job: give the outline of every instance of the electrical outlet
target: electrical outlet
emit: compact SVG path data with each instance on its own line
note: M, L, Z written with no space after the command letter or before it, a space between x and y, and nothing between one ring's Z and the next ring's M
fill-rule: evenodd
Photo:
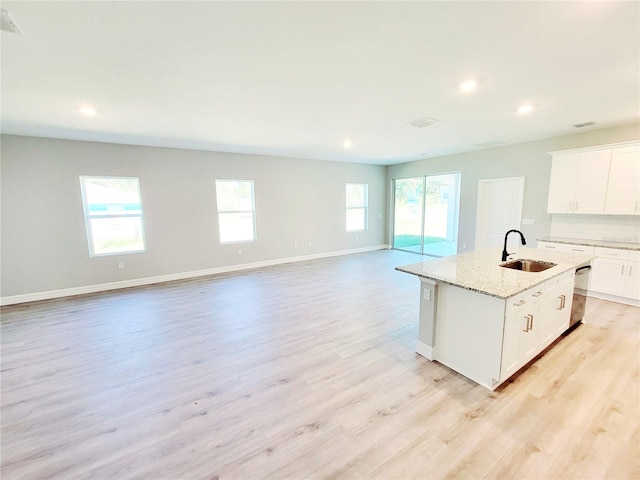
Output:
M310 247L312 246L312 242L310 240L308 243L309 248Z
M118 262L117 267L117 268L121 270L124 269L124 263L122 262Z
M358 236L356 234L355 239L356 240L358 240Z
M294 248L298 248L298 243L297 242L293 244L294 246Z
M238 255L242 254L242 249L239 248L238 251Z
M467 248L467 244L465 243L463 243L462 246L463 249L466 249Z

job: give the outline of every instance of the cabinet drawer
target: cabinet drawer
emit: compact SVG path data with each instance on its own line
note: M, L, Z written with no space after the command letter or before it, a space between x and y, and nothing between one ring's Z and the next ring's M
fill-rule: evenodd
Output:
M575 275L575 270L570 270L558 276L548 280L544 283L544 287L545 293L553 290L559 287L563 287L567 285L567 283L573 282L573 279Z
M527 307L532 303L528 297L527 291L510 298L506 300L505 316L508 316L521 310Z
M629 251L628 258L631 261L640 261L640 251Z
M541 297L546 293L546 282L541 284L517 295L507 300L506 303L505 316L508 316L532 305Z
M610 248L602 247L595 247L594 254L599 257L605 258L609 258L623 260L628 260L630 251L626 250Z
M594 254L594 249L596 248L592 246L576 245L567 244L566 247L567 247L565 251L570 252L577 253Z
M538 241L537 246L540 249L552 250L561 251L561 244L555 243L546 242L542 241Z

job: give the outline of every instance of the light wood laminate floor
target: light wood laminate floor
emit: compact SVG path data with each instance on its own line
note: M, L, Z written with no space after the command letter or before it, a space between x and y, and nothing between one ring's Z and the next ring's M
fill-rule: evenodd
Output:
M1 479L234 479L551 478L640 478L639 394L639 309L590 298L585 322L503 389L493 393L437 363L416 355L419 280L394 270L395 266L421 261L422 257L398 251L378 251L153 286L2 308Z

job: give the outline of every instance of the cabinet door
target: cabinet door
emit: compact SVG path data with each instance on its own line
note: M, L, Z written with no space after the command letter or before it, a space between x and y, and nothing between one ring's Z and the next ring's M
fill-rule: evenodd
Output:
M521 336L525 334L528 323L528 319L525 313L519 312L505 317L505 324L504 329L500 380L505 380L516 372L524 363L521 357Z
M576 181L578 173L580 154L562 154L553 156L550 180L547 213L572 213L574 201Z
M606 197L604 214L621 214L640 215L640 146L627 147L612 150L611 162Z
M625 284L626 261L614 259L598 257L592 261L592 268L589 286L590 290L601 293L619 296L624 296Z
M600 151L587 152L580 154L579 165L577 174L573 209L574 213L593 214L600 214L604 213L604 209L607 186L607 182L610 165L611 150L604 150Z
M627 264L626 279L625 277L624 297L636 300L640 300L640 262L632 261Z

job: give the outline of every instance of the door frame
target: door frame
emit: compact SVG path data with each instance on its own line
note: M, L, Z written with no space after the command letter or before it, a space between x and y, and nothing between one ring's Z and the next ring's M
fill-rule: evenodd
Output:
M517 225L514 225L512 228L520 229L522 221L522 212L524 200L524 189L525 179L524 175L519 177L509 177L486 179L478 179L478 193L476 207L476 223L475 230L474 249L478 249L480 237L483 233L482 229L484 216L481 207L483 204L484 197L486 194L486 190L489 186L504 182L511 182L518 185L520 188L520 195L519 200L514 209L517 213Z

